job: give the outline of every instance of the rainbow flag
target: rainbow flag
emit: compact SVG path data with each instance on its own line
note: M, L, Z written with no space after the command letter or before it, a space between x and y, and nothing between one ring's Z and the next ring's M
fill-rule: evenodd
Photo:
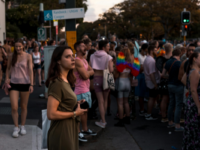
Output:
M158 49L157 56L155 57L164 56L166 52L165 52L164 48L159 50Z
M123 70L127 68L131 69L131 71L132 75L136 77L137 76L139 75L140 67L140 63L138 58L134 58L134 63L132 64L133 63L129 63L125 61L125 57L123 52L120 52L118 55L117 59L116 64L117 67L116 67L119 72L123 72Z

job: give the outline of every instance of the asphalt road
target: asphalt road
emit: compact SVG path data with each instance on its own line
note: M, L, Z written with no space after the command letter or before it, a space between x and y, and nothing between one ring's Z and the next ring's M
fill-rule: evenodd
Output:
M121 144L123 145L121 149L128 150L132 147L129 143L131 142L134 146L138 147L142 150L173 150L172 146L178 149L176 150L181 150L181 148L183 133L181 132L174 132L174 129L167 129L167 123L161 123L161 116L158 115L158 110L154 108L153 114L159 117L159 119L155 121L146 121L144 117L140 117L138 114L139 110L138 104L136 101L136 110L137 114L136 119L131 122L131 125L127 125L125 128L121 129L114 127L114 123L118 122L114 118L117 108L117 104L115 98L111 96L112 103L111 104L111 110L112 116L107 116L108 124L108 133L105 129L102 134L93 141L88 143L84 143L80 148L84 150L89 148L95 145L97 146L94 150L102 150L103 147L97 145L101 145L106 142L105 137L109 137L113 139L112 145L107 145L106 149L112 149L113 145L119 145L120 140L115 139L123 137L126 139L125 141L121 140ZM41 114L41 110L46 108L46 99L39 99L39 95L44 92L44 86L40 87L36 86L33 94L31 94L28 106L28 114L27 118L31 124L33 122L41 128L42 123ZM10 112L10 103L4 103L2 100L9 97L4 94L3 90L0 90L0 124L13 124L12 118ZM117 135L112 133L116 132L115 131L119 133ZM171 134L168 133L171 132Z

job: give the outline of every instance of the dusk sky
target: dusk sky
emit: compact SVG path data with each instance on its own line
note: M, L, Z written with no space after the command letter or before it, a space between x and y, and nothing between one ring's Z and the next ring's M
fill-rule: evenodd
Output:
M88 0L88 9L85 15L84 21L91 22L92 22L98 19L99 15L100 14L101 14L106 11L110 8L114 6L114 5L123 1L124 0Z

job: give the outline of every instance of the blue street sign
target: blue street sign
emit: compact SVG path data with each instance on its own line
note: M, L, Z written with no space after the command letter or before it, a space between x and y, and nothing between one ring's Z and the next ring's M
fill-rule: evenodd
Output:
M85 14L84 12L84 8L75 8L71 9L64 9L52 10L48 10L44 11L44 19L45 21L52 20L62 20L69 19L84 18Z

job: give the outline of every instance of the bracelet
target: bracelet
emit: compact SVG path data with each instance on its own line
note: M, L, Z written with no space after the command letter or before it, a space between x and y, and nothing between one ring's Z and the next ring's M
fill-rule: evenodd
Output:
M76 117L76 112L74 110L73 114L74 112L74 120Z
M35 85L31 85L29 86L33 86Z

